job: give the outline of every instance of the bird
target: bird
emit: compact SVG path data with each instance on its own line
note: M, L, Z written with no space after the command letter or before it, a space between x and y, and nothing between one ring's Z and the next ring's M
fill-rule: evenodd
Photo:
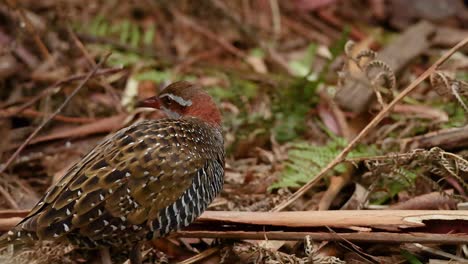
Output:
M184 81L179 81L169 85L157 95L143 100L139 106L161 109L166 115L165 119L145 120L115 132L98 144L78 162L68 170L60 180L51 187L21 222L0 238L0 248L10 245L25 245L44 240L67 241L80 248L95 249L130 248L130 261L135 264L141 263L140 241L163 237L173 231L189 225L199 216L222 190L224 179L225 154L222 132L222 121L221 114L212 97L198 85Z

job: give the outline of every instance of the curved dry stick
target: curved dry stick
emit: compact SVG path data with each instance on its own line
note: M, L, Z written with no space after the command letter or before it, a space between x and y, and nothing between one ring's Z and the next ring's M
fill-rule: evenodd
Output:
M372 120L336 157L311 180L304 185L288 198L289 199L272 209L274 212L283 210L284 209L295 201L312 187L321 179L325 176L325 174L338 164L342 162L350 151L355 147L358 142L370 132L390 111L397 103L411 92L423 81L436 71L436 69L458 50L468 43L468 38L461 41L445 54L421 75L409 85Z

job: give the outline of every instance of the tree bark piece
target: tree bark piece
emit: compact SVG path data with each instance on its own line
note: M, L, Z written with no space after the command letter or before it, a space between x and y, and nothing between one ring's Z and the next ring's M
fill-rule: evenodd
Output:
M458 149L464 148L468 147L468 126L463 126L465 127L444 129L437 131L432 132L422 135L410 138L402 139L401 143L404 147L404 149L429 148L437 146L445 150Z

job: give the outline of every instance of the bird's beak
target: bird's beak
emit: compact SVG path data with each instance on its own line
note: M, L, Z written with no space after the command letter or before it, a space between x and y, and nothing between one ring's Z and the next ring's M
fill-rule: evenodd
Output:
M158 96L153 96L138 102L136 106L139 107L147 107L151 108L160 109L162 104L161 105L161 101Z

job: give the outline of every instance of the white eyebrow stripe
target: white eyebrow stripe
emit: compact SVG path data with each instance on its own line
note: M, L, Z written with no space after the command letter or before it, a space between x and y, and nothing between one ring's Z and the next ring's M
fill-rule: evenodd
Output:
M172 94L164 93L159 96L160 98L167 97L168 97L179 104L179 105L184 106L190 106L192 105L192 101L190 100L186 100L179 96L174 95Z

